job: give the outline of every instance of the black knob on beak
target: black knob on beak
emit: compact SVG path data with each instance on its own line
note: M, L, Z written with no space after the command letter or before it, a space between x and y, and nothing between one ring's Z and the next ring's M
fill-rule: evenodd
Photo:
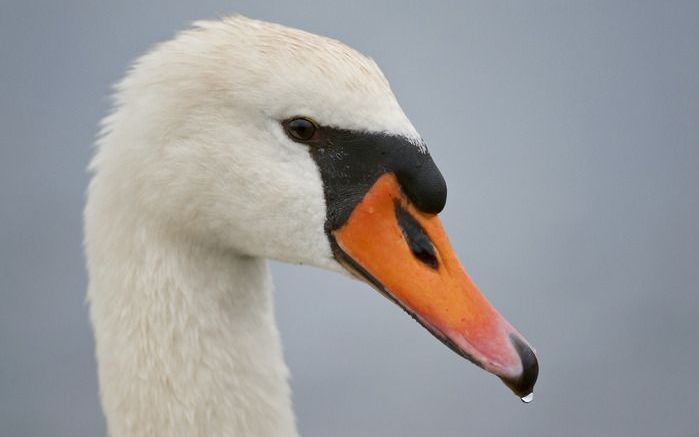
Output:
M428 153L419 155L416 160L401 163L396 169L395 173L402 188L408 197L419 210L427 213L436 214L442 211L445 205L447 196L447 188L445 180Z

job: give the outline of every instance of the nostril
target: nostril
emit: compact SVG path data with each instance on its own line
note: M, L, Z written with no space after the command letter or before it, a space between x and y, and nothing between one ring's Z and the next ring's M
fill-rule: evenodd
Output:
M411 251L416 258L424 264L433 269L438 270L439 264L434 247L430 239L422 227L412 215L402 207L399 201L396 201L395 208L396 217L405 239Z
M533 390L538 377L539 368L537 358L533 350L516 334L510 334L510 340L518 354L522 365L522 373L518 378L504 381L513 392L523 398L533 393Z

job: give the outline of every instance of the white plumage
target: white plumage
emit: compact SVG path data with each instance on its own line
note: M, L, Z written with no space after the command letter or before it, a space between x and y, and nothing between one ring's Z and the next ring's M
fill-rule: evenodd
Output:
M201 22L140 58L116 88L114 113L106 118L94 160L85 213L85 241L89 274L89 303L95 334L102 402L111 437L202 436L291 437L297 435L283 358L272 310L272 286L265 257L341 270L332 256L324 230L325 206L319 172L305 148L287 139L278 121L301 113L327 125L404 135L420 143L417 133L400 108L379 68L372 60L334 40L238 16L215 22Z

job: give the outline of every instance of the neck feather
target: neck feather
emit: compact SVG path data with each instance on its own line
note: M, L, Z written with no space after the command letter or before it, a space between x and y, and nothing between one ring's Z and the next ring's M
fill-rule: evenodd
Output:
M91 200L86 211L86 246L90 279L89 296L91 318L94 325L102 400L110 435L114 437L155 436L207 436L292 437L297 435L290 403L290 391L273 312L272 287L266 261L197 245L185 240L169 239L143 226L113 217L100 221L100 211L109 211Z

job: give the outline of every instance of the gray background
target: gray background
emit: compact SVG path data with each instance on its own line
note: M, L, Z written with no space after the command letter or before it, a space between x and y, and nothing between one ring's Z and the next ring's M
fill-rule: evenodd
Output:
M0 6L0 436L104 436L104 423L98 403L92 338L84 302L85 276L81 246L81 212L87 176L85 170L98 121L108 108L109 85L120 77L130 60L196 19L238 12L338 38L377 59L407 113L426 139L451 188L443 218L462 260L490 299L537 346L542 369L534 403L522 405L498 380L454 355L405 315L363 284L315 269L274 264L278 317L293 378L294 400L303 436L699 436L698 315L699 299L699 2L538 2L420 3L364 1L342 2L178 2L3 1Z

